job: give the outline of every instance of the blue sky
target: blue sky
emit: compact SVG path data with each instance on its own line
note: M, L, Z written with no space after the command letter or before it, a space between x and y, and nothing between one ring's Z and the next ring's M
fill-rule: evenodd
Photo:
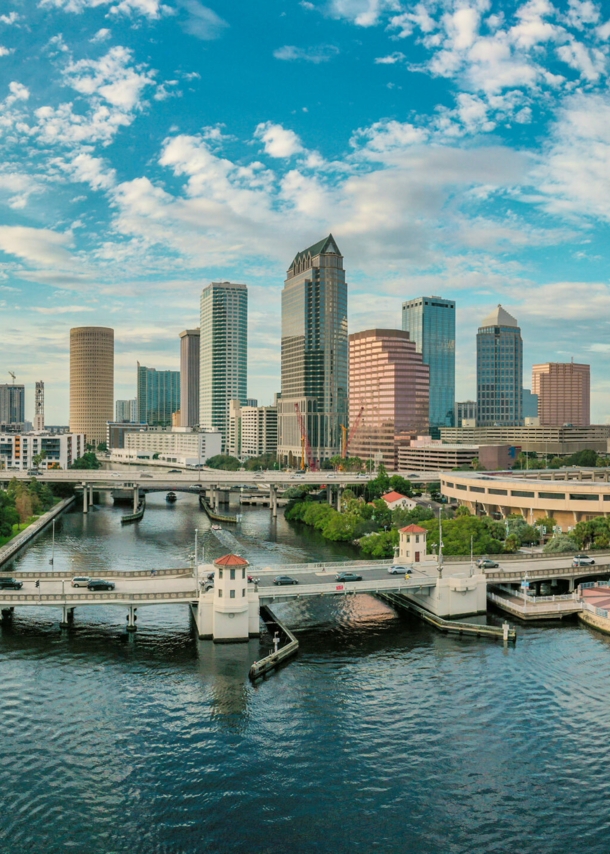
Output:
M474 396L474 337L479 322L498 301L519 319L524 339L525 386L529 386L533 362L574 359L592 364L592 418L610 421L608 363L610 220L610 5L589 0L509 2L490 0L268 0L202 3L197 0L2 0L0 7L0 365L0 383L12 369L29 387L30 414L35 379L46 380L47 423L68 423L68 331L74 325L111 325L116 330L116 397L135 395L135 361L157 368L178 368L178 331L197 325L200 288L215 278L244 282L250 287L249 395L268 403L279 386L280 296L285 272L295 253L332 231L344 255L350 289L350 332L374 326L400 327L401 301L426 293L455 298L458 305L457 398Z

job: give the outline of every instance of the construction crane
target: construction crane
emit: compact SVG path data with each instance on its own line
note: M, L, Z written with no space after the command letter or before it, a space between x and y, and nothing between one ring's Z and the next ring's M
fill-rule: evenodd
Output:
M294 406L298 421L301 437L301 470L306 469L306 461L310 471L314 471L315 468L305 422L298 403L295 403Z
M348 437L346 425L341 425L342 435L342 448L341 455L344 460L347 456L347 452L361 420L364 410L364 406L362 406L356 418Z
M15 384L16 376L16 375L14 372L10 371L8 371L9 375L11 376L13 381L13 385Z

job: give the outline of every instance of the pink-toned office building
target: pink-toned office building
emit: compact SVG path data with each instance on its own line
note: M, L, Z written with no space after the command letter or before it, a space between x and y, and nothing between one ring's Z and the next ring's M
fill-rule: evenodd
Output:
M416 352L416 345L405 331L390 329L373 329L349 335L349 412L350 430L363 410L358 427L349 446L349 456L358 456L366 460L382 461L387 468L394 469L396 464L397 441L400 434L420 434L427 430L429 406L429 367L423 364L421 353Z
M579 427L590 426L590 366L586 364L569 363L549 363L534 365L532 371L532 392L538 395L538 415L541 426L560 426L567 424Z

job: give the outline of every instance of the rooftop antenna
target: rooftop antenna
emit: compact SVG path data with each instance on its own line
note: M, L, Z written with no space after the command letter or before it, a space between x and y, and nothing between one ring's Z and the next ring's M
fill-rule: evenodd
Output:
M15 372L9 371L9 375L11 376L13 381L13 385L15 384L16 376Z

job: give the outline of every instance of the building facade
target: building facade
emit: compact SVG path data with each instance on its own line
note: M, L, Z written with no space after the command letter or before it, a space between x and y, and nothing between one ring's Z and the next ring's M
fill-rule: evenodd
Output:
M524 388L522 390L522 417L525 424L525 419L534 419L538 418L539 399L537 393L533 393L530 389Z
M187 427L193 427L199 425L199 396L200 374L200 329L186 329L179 334L180 342L180 391L181 409L180 426Z
M189 465L205 464L206 460L221 453L222 445L221 433L217 430L198 431L187 428L163 429L148 429L126 433L124 437L124 451L145 452L158 455L167 461L177 461L178 457Z
M455 302L434 296L416 298L403 303L402 310L402 328L409 333L411 339L416 345L417 352L422 354L423 361L430 369L429 425L431 430L454 425L455 399Z
M11 424L21 424L25 422L25 386L20 384L0 384L0 423Z
M417 446L409 446L401 445L398 450L398 459L397 470L401 472L440 471L446 471L462 466L469 466L473 460L478 458L479 447L470 445L451 445L431 442L430 444L417 444Z
M231 400L230 407L228 453L233 456L243 460L268 454L277 455L277 406L262 406L252 405L242 406L238 400Z
M200 366L199 425L203 428L217 428L222 436L224 450L227 446L229 422L229 402L234 398L245 404L247 392L247 335L248 297L246 285L215 281L202 290L200 305Z
M87 440L84 434L63 433L59 434L32 432L19 434L9 433L0 433L0 470L4 469L27 470L31 468L45 469L52 468L68 469L75 459L85 454ZM42 455L43 459L35 466L34 458Z
M348 389L347 287L342 256L333 237L329 236L296 255L288 271L282 294L281 393L278 399L278 458L286 464L294 465L301 457L304 438L301 422L305 429L314 464L340 453L341 425L347 425Z
M383 463L387 468L394 469L396 464L397 438L401 433L421 433L426 431L428 424L430 368L423 363L422 353L417 351L415 343L406 331L387 329L373 329L349 335L349 422L355 429L348 450L350 456Z
M532 426L510 427L445 428L441 430L442 442L487 445L506 444L528 452L532 451L546 455L569 455L589 448L601 454L607 453L610 436L610 425L592 425L588 427L552 427Z
M176 371L165 370L161 371L143 366L138 361L137 366L137 421L157 427L172 427L172 415L180 409L180 373Z
M123 422L134 423L137 419L137 399L129 399L127 400L117 400L115 406L115 422Z
M125 434L132 432L136 432L147 429L148 424L139 424L135 422L123 421L119 422L107 422L106 429L106 443L108 450L116 449L125 447Z
M96 445L105 441L106 435L106 422L112 421L114 406L114 329L105 327L82 327L70 329L70 431L77 434L84 433L87 438L87 442Z
M570 363L549 363L534 365L532 369L532 391L538 395L538 415L541 426L560 426L567 424L577 427L586 427L590 425L590 366L586 364Z
M44 431L44 381L37 381L35 385L35 407L33 427L34 431Z
M464 421L472 422L476 422L477 412L477 405L476 401L468 400L469 401L456 402L455 407L455 417L454 426L458 427L462 427Z
M483 321L477 332L477 426L519 426L522 422L522 399L523 349L521 332L516 319L499 305Z

